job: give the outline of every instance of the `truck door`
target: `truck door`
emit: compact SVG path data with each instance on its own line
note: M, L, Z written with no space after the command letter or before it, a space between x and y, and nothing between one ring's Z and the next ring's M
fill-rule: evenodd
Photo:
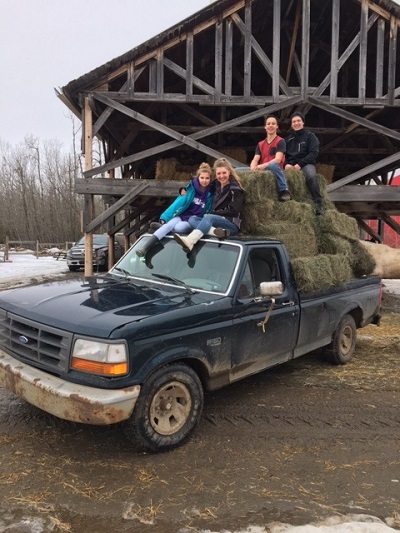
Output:
M250 251L243 274L238 287L237 297L234 302L234 328L235 342L233 342L232 365L232 381L274 365L292 359L298 332L299 312L299 306L294 289L287 284L279 258L279 250L272 247L257 247ZM264 328L260 325L264 320L272 302L271 298L261 298L259 289L260 283L267 281L281 281L283 285L283 294L275 297L275 304Z

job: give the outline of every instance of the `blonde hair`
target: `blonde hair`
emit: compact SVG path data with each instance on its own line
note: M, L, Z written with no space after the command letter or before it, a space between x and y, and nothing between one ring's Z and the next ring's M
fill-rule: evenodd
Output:
M211 181L213 178L213 173L210 165L206 162L202 162L199 166L196 173L196 177L199 177L200 173L203 172L208 172L210 175Z
M224 158L219 158L214 162L213 169L215 175L215 170L222 167L227 169L231 178L232 176L237 182L241 189L243 189L243 187L240 181L240 179L236 172L232 166L229 162L229 161Z

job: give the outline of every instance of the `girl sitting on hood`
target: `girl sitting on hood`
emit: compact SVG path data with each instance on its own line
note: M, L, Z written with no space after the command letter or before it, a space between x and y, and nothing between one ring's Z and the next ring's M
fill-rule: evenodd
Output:
M199 167L195 177L191 180L186 188L186 192L180 194L174 201L160 216L160 224L156 223L150 225L159 227L150 238L144 241L143 245L136 251L137 256L141 257L145 257L147 252L170 232L187 233L193 230L188 221L191 216L201 216L210 211L212 204L212 195L210 190L212 178L212 171L209 163L202 163Z
M239 231L241 223L241 214L244 198L244 192L238 176L230 164L226 159L222 158L216 160L213 168L215 176L212 208L209 214L206 214L202 217L196 216L192 216L189 221L193 231L185 237L175 233L174 238L182 247L186 253L191 251L200 238L204 235L212 235L217 237L223 239L230 235L236 235Z

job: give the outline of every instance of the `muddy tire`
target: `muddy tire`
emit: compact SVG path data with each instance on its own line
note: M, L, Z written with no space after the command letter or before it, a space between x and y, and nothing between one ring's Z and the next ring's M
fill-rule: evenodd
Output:
M196 373L189 367L183 364L172 364L159 369L151 375L143 385L138 400L131 418L125 426L124 430L128 439L133 441L148 450L153 452L166 451L182 444L190 437L200 419L203 407L203 391L201 383Z
M331 344L329 348L330 357L333 363L340 365L346 364L352 357L354 353L356 344L357 332L354 318L348 314L343 317L336 330Z

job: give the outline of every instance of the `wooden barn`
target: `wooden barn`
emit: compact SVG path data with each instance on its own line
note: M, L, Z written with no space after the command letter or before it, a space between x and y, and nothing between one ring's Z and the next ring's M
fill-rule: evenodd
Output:
M83 223L88 253L92 249L91 234L105 228L111 237L122 230L128 240L141 234L178 192L178 181L186 182L200 162L224 156L235 166L250 162L257 142L264 137L263 116L272 111L279 117L283 136L289 132L289 117L295 109L306 115L306 126L320 138L320 171L329 179L328 194L339 210L351 215L377 240L381 240L385 223L400 234L400 227L392 217L400 214L400 187L388 187L400 163L400 47L397 43L400 24L400 5L390 0L218 0L155 37L64 86L57 95L83 122L82 150L85 158L84 178L76 181L76 192L85 195ZM104 199L104 211L94 217L94 199L97 194ZM95 162L93 155L94 142L102 144L104 160ZM379 220L378 231L371 231L365 222L369 219ZM88 260L84 274L90 274L92 267Z

